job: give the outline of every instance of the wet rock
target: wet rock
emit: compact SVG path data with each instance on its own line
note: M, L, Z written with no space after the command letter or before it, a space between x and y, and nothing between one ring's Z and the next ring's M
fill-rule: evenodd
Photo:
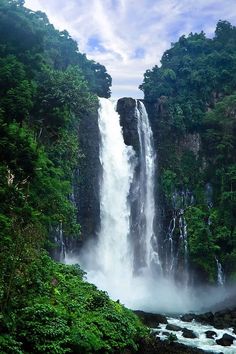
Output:
M155 314L142 311L138 310L134 311L134 312L146 326L153 328L157 328L160 323L166 324L168 323L166 317L163 315L159 314Z
M206 338L213 339L214 339L215 336L217 336L217 333L214 331L209 330L205 332L206 336Z
M179 318L181 319L181 320L185 322L191 322L194 318L195 320L196 315L194 314L185 314Z
M203 323L209 324L213 325L214 323L214 314L212 312L208 312L200 315L196 315L195 319L200 322Z
M120 123L122 127L123 131L123 135L125 144L129 146L132 146L137 153L139 150L139 138L137 124L137 117L135 113L136 101L135 99L126 97L124 98L120 98L117 103L117 112L119 113L120 117Z
M139 348L137 354L205 354L205 351L195 348L184 345L177 342L174 342L170 343L167 341L160 340L156 338L154 342L154 340L143 339L137 344L139 344ZM211 353L206 353L209 354L213 354Z
M163 330L162 335L169 336L170 333L166 331L164 331Z
M232 310L234 311L231 311L230 316L231 314L231 318L236 319L236 309Z
M235 320L231 315L232 311L228 309L224 309L226 310L216 312L214 315L214 323L216 328L221 328L221 329L225 328L230 327L235 324Z
M233 342L236 338L228 334L224 334L222 337L222 338L216 340L216 343L222 346L229 346L233 344Z
M166 329L172 331L181 331L184 329L179 326L172 324L167 324Z
M214 314L211 312L204 313L199 315L195 314L186 314L181 317L181 321L182 320L186 322L189 322L194 319L199 322L203 323L204 324L209 324L214 326L215 328L222 329L231 327L236 328L236 309L235 307L233 308L226 308L226 309L215 312ZM236 335L236 330L235 333Z
M182 331L182 333L183 337L187 338L191 338L192 339L197 338L197 336L193 331L186 328L185 327Z
M80 154L84 156L81 159L80 168L75 171L75 175L73 183L73 188L74 196L78 217L78 221L81 226L81 237L76 239L74 244L69 247L71 249L75 249L77 253L80 246L81 248L81 240L87 240L96 236L97 232L100 228L100 180L99 178L101 169L101 165L99 157L99 146L100 136L98 122L98 113L97 108L88 112L90 113L85 113L83 117L79 122L78 136L80 144Z

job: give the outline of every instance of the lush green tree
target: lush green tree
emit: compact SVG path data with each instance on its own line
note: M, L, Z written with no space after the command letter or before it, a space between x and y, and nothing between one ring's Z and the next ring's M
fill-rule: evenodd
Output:
M172 199L175 192L180 194L188 189L194 197L195 206L186 211L188 222L188 231L190 255L192 266L203 272L206 279L213 281L215 277L215 255L221 261L229 276L235 273L234 267L236 214L235 193L236 139L235 141L236 125L236 27L225 21L219 21L216 27L215 36L211 39L207 38L203 32L182 36L163 54L160 65L146 71L141 87L147 101L151 101L156 106L156 111L151 112L157 142L159 169L159 181L163 200L166 205L167 215L171 214L173 206ZM211 202L206 201L206 187L209 183L212 190ZM212 220L211 228L205 220L209 215ZM214 208L213 214L205 208Z

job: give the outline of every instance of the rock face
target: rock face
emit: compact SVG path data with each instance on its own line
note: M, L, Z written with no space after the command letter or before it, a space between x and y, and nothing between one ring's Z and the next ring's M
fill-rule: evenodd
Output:
M185 314L179 318L181 319L181 320L185 322L191 322L194 318L195 320L195 316L197 315L193 314Z
M210 312L198 315L196 314L186 314L182 316L181 315L181 320L185 321L186 322L191 322L193 319L204 324L209 324L214 326L215 328L222 329L231 327L236 328L236 308L231 308L233 309L227 309L215 312L216 313Z
M74 189L75 199L78 211L78 220L81 226L81 235L84 240L95 236L100 226L100 208L99 185L99 177L101 169L99 158L99 143L100 139L98 123L98 113L96 109L88 115L83 116L79 124L79 133L78 131L81 153L80 164L80 169L76 173Z
M233 342L236 338L228 334L224 334L221 339L216 340L216 343L222 346L229 346L233 344Z
M135 113L136 102L135 99L131 98L122 98L118 100L117 105L117 112L119 113L120 117L120 123L122 127L123 131L124 141L126 145L131 146L132 146L137 153L139 150L139 139L137 127L137 117Z
M214 325L214 314L212 312L208 312L203 314L197 315L196 314L195 319L200 322L204 324L209 324Z
M160 323L166 324L168 323L166 318L164 315L158 314L149 313L142 311L138 310L134 311L134 312L140 319L145 325L151 328L157 328Z
M174 342L170 344L166 341L156 340L154 337L153 340L148 340L148 341L144 339L139 343L139 348L137 352L137 354L205 354L205 351L196 348L192 348L176 342ZM212 353L207 353L210 354Z

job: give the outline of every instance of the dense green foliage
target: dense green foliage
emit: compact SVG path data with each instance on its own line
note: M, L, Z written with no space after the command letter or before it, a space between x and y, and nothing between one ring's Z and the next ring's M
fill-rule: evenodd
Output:
M172 209L172 197L174 192L190 191L194 197L194 205L187 204L185 215L188 223L189 239L189 256L192 266L203 274L205 278L213 282L216 278L216 257L221 261L228 276L233 278L236 273L236 178L236 95L236 27L225 21L219 21L217 25L214 38L210 39L206 37L204 33L183 36L166 51L161 60L161 66L146 71L143 84L139 87L144 91L146 101L156 102L157 112L152 113L156 115L155 128L158 138L160 182L167 208ZM207 189L209 185L213 192L209 199Z
M120 304L110 301L108 296L83 280L83 274L79 268L57 264L46 255L45 249L51 249L50 232L62 224L64 236L79 236L80 227L77 222L76 211L70 197L75 168L79 165L81 153L79 148L78 133L80 121L88 119L90 114L97 110L98 101L96 95L109 97L111 80L104 67L88 59L78 51L77 44L66 31L60 33L49 23L46 15L40 12L33 12L25 8L21 0L2 0L0 4L0 194L0 332L0 353L60 353L121 352L126 349L137 350L136 340L147 333L135 316Z
M134 351L137 349L136 341L141 337L145 337L147 332L132 311L126 309L117 302L111 301L105 293L97 290L96 287L83 280L83 274L78 266L67 266L53 262L48 256L42 254L40 258L28 265L28 276L19 278L17 294L11 298L11 310L6 317L0 319L1 332L0 343L1 353L105 353L116 352L121 353L128 348Z

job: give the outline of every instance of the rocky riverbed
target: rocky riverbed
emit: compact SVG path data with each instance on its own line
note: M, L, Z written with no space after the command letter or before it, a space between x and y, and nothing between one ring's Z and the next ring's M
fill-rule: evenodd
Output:
M146 344L144 351L139 353L153 353L164 354L173 353L178 354L193 353L206 353L229 354L236 354L236 334L235 330L236 324L236 307L215 312L209 312L202 314L187 314L177 317L167 317L163 315L147 313L142 311L135 311L136 313L145 324L151 328L154 340L152 343Z

